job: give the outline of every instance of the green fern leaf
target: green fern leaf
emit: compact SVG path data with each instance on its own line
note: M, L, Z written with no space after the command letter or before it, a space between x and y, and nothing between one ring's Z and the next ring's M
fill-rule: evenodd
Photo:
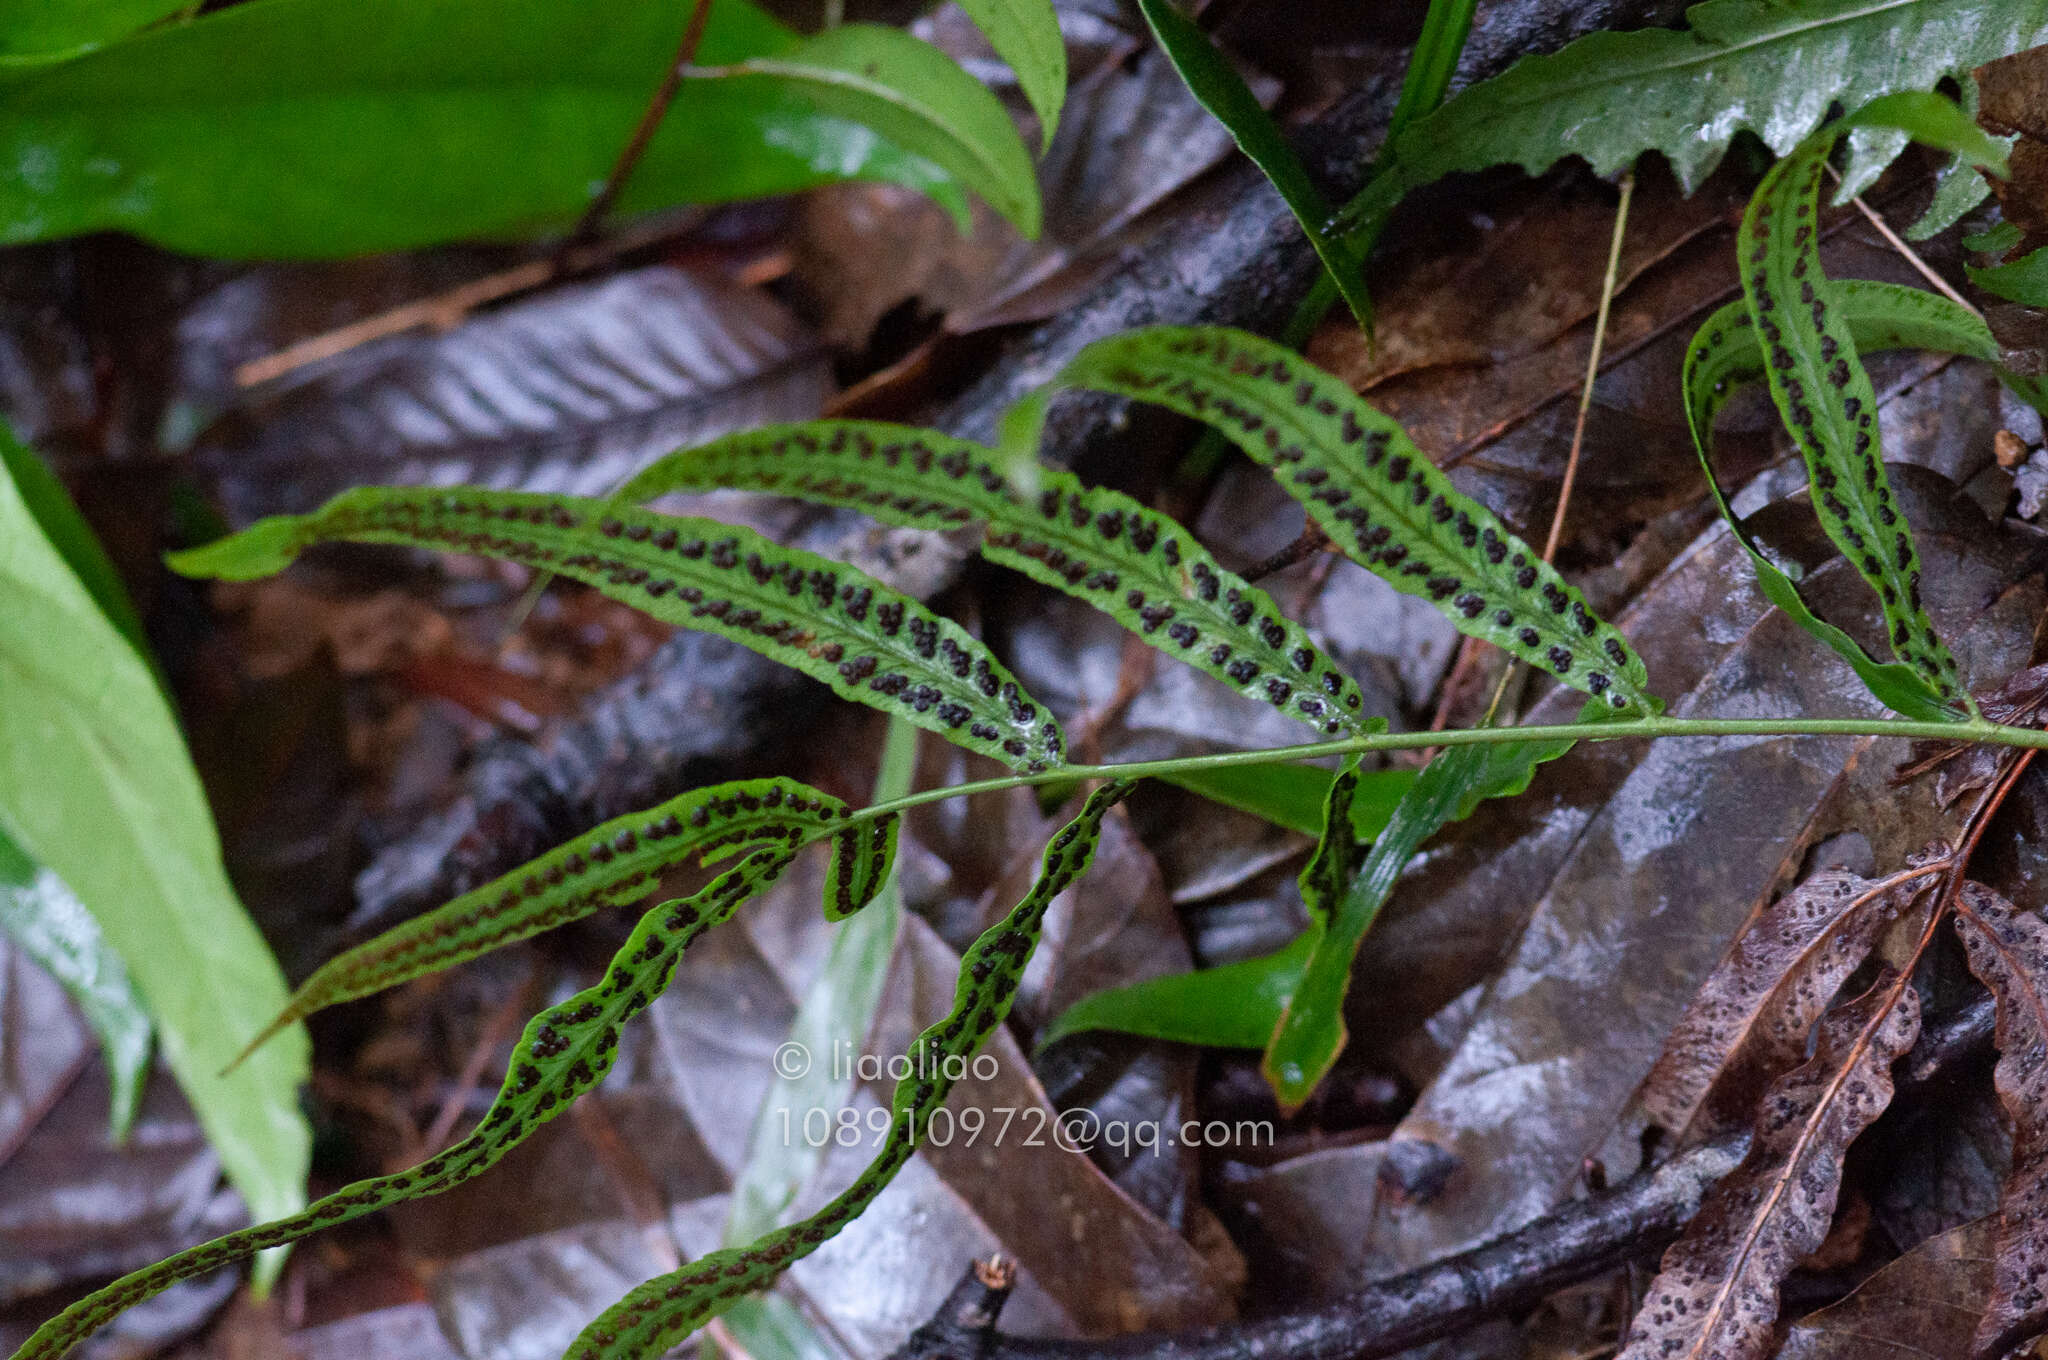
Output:
M270 518L217 543L172 556L173 567L192 575L244 580L282 570L306 545L329 540L394 543L505 558L581 580L667 623L720 634L828 684L841 696L892 713L1021 771L1038 772L1064 763L1064 743L1056 722L968 632L849 566L772 542L748 530L712 521L664 516L592 499L505 492L369 488L343 493L313 514Z
M1511 163L1538 174L1570 154L1585 158L1602 175L1620 169L1648 149L1663 152L1688 190L1710 174L1737 133L1749 130L1782 155L1819 126L1835 103L1852 108L1896 90L1926 90L1983 62L2048 41L2047 0L1708 0L1687 10L1688 28L1593 33L1552 54L1528 56L1496 78L1473 85L1412 125L1395 141L1393 166L1340 212L1339 222L1352 232L1371 233L1408 191L1452 173Z
M1430 600L1466 634L1484 639L1621 711L1655 712L1642 663L1616 629L1591 613L1578 592L1484 507L1455 489L1392 421L1351 392L1344 383L1269 340L1224 328L1159 327L1128 332L1090 345L1059 376L1059 384L1104 390L1162 405L1213 425L1274 473L1336 544L1399 590Z
M1014 471L987 447L916 428L876 422L824 421L747 431L662 459L621 488L619 500L637 503L677 489L735 487L855 508L892 524L949 530L978 520L988 525L982 556L1091 603L1154 646L1253 697L1336 736L1375 731L1379 720L1360 717L1363 698L1355 683L1263 592L1219 565L1184 526L1112 490L1085 487L1068 472L1034 465ZM1026 474L1036 481L1035 494L1018 485Z
M656 887L662 874L700 855L706 864L771 843L793 850L834 831L849 811L841 801L797 781L780 777L727 783L690 791L653 807L608 821L490 882L395 927L325 963L294 991L284 1011L249 1045L244 1057L285 1027L323 1009L450 966L614 906L630 903Z
M1874 389L1819 260L1817 227L1820 180L1835 142L1850 126L1896 126L1902 122L1929 139L1946 133L1984 138L1953 105L1932 95L1901 94L1889 97L1807 138L1773 167L1749 202L1738 236L1738 259L1750 321L1763 346L1765 375L1774 400L1808 467L1816 511L1829 537L1881 598L1891 648L1949 708L1974 710L1948 648L1936 633L1920 599L1920 565L1910 527L1899 513L1883 466Z
M565 1360L631 1360L664 1354L737 1298L765 1287L796 1261L810 1254L864 1210L915 1152L931 1115L942 1106L966 1060L1006 1016L1052 900L1085 871L1094 854L1103 818L1133 785L1121 782L1104 785L1088 798L1081 813L1047 844L1039 877L1022 901L1003 919L983 933L965 954L953 1007L946 1018L923 1031L910 1047L910 1074L897 1083L889 1129L877 1157L852 1185L808 1219L770 1231L746 1246L718 1251L637 1287L588 1326L568 1350Z
M158 1294L175 1283L246 1260L261 1251L295 1242L317 1231L394 1204L442 1193L479 1175L542 1124L558 1116L605 1075L615 1059L620 1028L665 989L685 948L706 930L730 917L743 901L769 886L790 863L791 851L780 847L758 850L687 900L666 902L648 911L614 957L603 981L546 1010L526 1025L501 1090L476 1130L453 1147L406 1171L361 1181L320 1200L299 1213L222 1236L129 1275L76 1302L36 1330L13 1360L57 1360L124 1310Z
M1751 323L1746 300L1738 300L1714 312L1700 327L1687 348L1683 381L1689 425L1707 483L1723 518L1746 551L1765 595L1808 633L1838 653L1853 668L1873 695L1903 717L1948 722L1961 714L1909 664L1877 662L1853 637L1818 617L1805 602L1793 580L1758 549L1732 511L1713 471L1710 451L1715 418L1742 385L1767 379L1764 350ZM1839 323L1846 327L1859 353L1916 347L1996 362L1999 348L1982 320L1964 308L1931 292L1892 284L1857 280L1829 280L1828 289Z

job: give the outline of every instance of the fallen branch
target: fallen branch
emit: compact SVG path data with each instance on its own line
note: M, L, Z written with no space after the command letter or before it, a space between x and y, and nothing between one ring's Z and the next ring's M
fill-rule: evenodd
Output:
M1529 1308L1557 1290L1653 1252L1675 1238L1711 1186L1740 1162L1747 1134L1697 1147L1653 1170L1570 1204L1491 1243L1367 1287L1336 1303L1188 1333L1136 1334L1096 1341L1042 1340L1004 1335L993 1330L1003 1295L970 1270L932 1320L917 1330L889 1360L1320 1360L1374 1360L1450 1334L1490 1317Z

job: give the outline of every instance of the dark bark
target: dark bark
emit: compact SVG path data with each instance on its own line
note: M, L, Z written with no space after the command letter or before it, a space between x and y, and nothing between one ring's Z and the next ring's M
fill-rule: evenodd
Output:
M458 802L382 848L356 882L359 906L351 927L381 926L432 907L612 815L718 778L770 731L789 737L821 709L821 691L762 658L700 637L680 636L650 658L643 673L602 696L545 748L508 740L484 751L466 774ZM936 415L931 424L962 436L987 440L1010 403L1048 380L1085 344L1139 325L1224 323L1270 334L1279 328L1316 277L1316 258L1276 192L1247 161L1214 177L1194 205L1083 301L1004 344L991 371ZM1668 0L1518 0L1484 8L1459 69L1465 82L1495 74L1525 52L1552 49L1587 31L1675 17L1678 7ZM1303 152L1335 202L1359 188L1398 94L1399 72L1393 69L1346 100L1301 134ZM1055 462L1071 466L1119 436L1126 421L1120 400L1071 395L1059 401L1047 426L1044 453ZM926 598L954 579L965 548L929 535L891 535L900 544L928 538L911 572L860 562L892 585ZM866 521L843 513L821 515L802 537L802 545L835 557L858 557Z
M1486 1318L1529 1308L1551 1293L1630 1260L1648 1257L1676 1237L1713 1183L1739 1163L1747 1135L1690 1150L1658 1168L1571 1204L1491 1243L1367 1287L1337 1303L1180 1334L1138 1334L1095 1341L1039 1340L996 1334L987 1288L971 1270L931 1322L920 1328L890 1360L1261 1360L1374 1360L1453 1333Z

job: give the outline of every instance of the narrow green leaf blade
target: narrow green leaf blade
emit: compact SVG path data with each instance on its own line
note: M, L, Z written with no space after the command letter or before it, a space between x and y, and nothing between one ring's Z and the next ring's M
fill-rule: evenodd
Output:
M695 75L695 82L735 85L743 96L751 82L785 83L823 113L870 129L884 140L941 168L946 174L978 194L1028 238L1038 236L1042 211L1031 157L999 100L943 52L903 31L882 25L857 23L838 26L806 39L786 52L752 58L727 67L707 67ZM1055 47L1065 56L1054 29Z
M1405 71L1401 92L1389 121L1387 136L1390 143L1417 119L1435 110L1442 102L1464 49L1476 10L1476 0L1431 0L1418 40Z
M1271 341L1230 329L1160 327L1132 331L1091 344L1059 376L1060 385L1095 388L1159 404L1214 426L1274 473L1337 545L1400 591L1428 599L1463 632L1494 644L1619 711L1655 712L1643 664L1616 629L1587 610L1582 595L1484 507L1455 489L1396 424L1351 392L1347 385Z
M124 1140L132 1124L149 1070L152 1026L123 964L107 944L91 914L56 875L34 863L0 831L0 930L63 986L100 1040L110 1082L110 1131L115 1142Z
M1899 514L1882 460L1874 389L1819 264L1817 224L1819 183L1838 129L1829 129L1803 143L1769 172L1745 212L1738 240L1744 296L1766 357L1765 374L1774 400L1807 465L1817 513L1827 534L1881 598L1891 647L1948 705L1970 707L1952 657L1920 602L1920 563L1909 526Z
M790 1266L836 1234L874 1199L915 1152L930 1114L944 1103L958 1071L1005 1016L1041 931L1044 914L1054 898L1085 871L1094 854L1103 818L1132 786L1114 782L1092 793L1078 816L1052 838L1044 855L1040 876L1023 900L1004 918L982 934L964 956L953 1008L947 1018L926 1029L911 1045L911 1073L897 1084L889 1129L880 1152L856 1182L808 1219L768 1232L745 1247L724 1249L640 1285L589 1325L567 1352L565 1360L618 1360L663 1354L739 1297L765 1287Z
M12 479L30 514L51 544L113 626L145 660L153 665L153 656L131 598L106 552L59 480L34 450L9 437L0 436L0 465Z
M408 1170L355 1183L290 1216L229 1233L129 1275L77 1301L40 1327L16 1354L13 1360L57 1360L123 1311L184 1280L246 1260L253 1255L397 1203L437 1195L480 1175L535 1129L559 1115L601 1080L615 1060L620 1029L666 988L684 949L705 931L727 919L749 897L769 886L789 864L789 850L760 849L688 899L663 903L648 911L615 955L603 981L538 1014L524 1030L499 1093L477 1128L457 1144Z
M1213 801L1260 817L1280 827L1312 836L1320 834L1324 809L1335 772L1318 766L1278 762L1196 768L1157 777ZM1360 841L1372 841L1383 829L1399 801L1416 779L1417 771L1410 769L1360 771L1350 807L1354 833Z
M225 540L173 556L173 566L192 575L247 579L277 572L311 543L330 540L393 543L505 558L582 581L665 622L719 634L829 684L840 696L890 712L1022 771L1039 771L1064 763L1064 742L1056 723L970 633L852 568L716 521L663 516L610 501L507 492L366 488L344 493L310 515L269 518Z
M960 6L1018 77L1019 85L1041 124L1041 150L1051 146L1065 96L1068 73L1066 47L1051 0L959 0Z
M568 227L605 177L672 56L684 14L672 0L508 0L485 7L459 0L260 0L157 29L74 60L1 74L0 242L43 240L97 230L125 230L180 251L219 257L337 257L469 238L532 235ZM989 95L949 61L905 35L801 39L743 0L715 0L696 60L703 68L765 63L747 77L687 79L621 197L624 212L783 194L846 179L884 179L922 190L962 217L970 187L1030 231L1039 211L1027 153Z
M308 1066L305 1036L297 1031L230 1077L219 1075L240 1043L284 1003L285 985L276 963L227 882L211 814L172 713L150 670L43 536L11 475L0 475L0 699L0 833L76 892L125 966L158 1029L163 1050L232 1181L259 1216L287 1211L302 1202L310 1139L296 1096Z
M820 421L747 431L657 461L620 490L619 501L643 501L673 490L724 487L763 491L858 509L888 523L948 530L979 520L988 525L982 556L1088 602L1148 642L1238 691L1334 735L1371 731L1380 720L1360 717L1364 698L1354 682L1264 593L1224 567L1180 524L1115 491L1084 487L1070 472L1036 465L1014 466L981 445L906 426L863 421Z
M1311 953L1268 1041L1262 1067L1283 1108L1290 1111L1306 1101L1334 1063L1348 1038L1342 1012L1357 951L1410 858L1427 838L1449 822L1463 819L1484 799L1517 795L1527 788L1538 766L1569 751L1568 740L1450 746L1437 755L1424 770L1349 883L1325 930L1314 932ZM1599 721L1606 708L1593 701L1581 718Z
M778 777L725 783L687 792L653 807L610 820L438 908L408 920L326 962L300 985L276 1019L250 1043L244 1057L281 1029L326 1008L397 985L644 896L658 885L662 874L700 855L706 864L769 844L794 848L834 833L849 811L841 801L797 781Z
M1360 325L1370 326L1371 310L1363 279L1363 255L1351 241L1331 230L1331 208L1286 137L1238 73L1197 24L1171 0L1137 0L1160 46L1197 100L1228 129L1240 149L1259 167L1288 205Z
M814 1140L788 1137L783 1119L802 1119L815 1109L832 1116L845 1105L855 1079L837 1063L815 1059L835 1052L835 1043L861 1044L871 1031L885 987L902 922L903 904L894 873L887 876L873 905L835 931L824 962L791 1023L787 1042L807 1060L796 1070L779 1065L754 1119L747 1161L734 1182L722 1244L737 1247L774 1228L824 1160L826 1148ZM824 1349L800 1314L786 1301L770 1295L746 1300L725 1316L743 1342L751 1330L772 1341L778 1358ZM909 794L914 776L917 728L892 719L874 792L875 803L885 803ZM758 1346L747 1346L747 1355L766 1360Z
M1041 1048L1074 1033L1105 1030L1208 1048L1265 1049L1291 996L1297 991L1308 961L1323 933L1320 926L1313 926L1278 952L1213 968L1159 977L1091 994L1073 1003L1046 1028Z

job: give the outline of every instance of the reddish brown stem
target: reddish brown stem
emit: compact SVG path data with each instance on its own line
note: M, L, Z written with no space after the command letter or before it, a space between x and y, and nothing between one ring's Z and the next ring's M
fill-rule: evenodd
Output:
M557 257L558 262L571 251L593 239L651 141L680 88L685 71L694 60L708 22L711 0L693 0L691 12L673 59L663 79L598 194L590 202Z

